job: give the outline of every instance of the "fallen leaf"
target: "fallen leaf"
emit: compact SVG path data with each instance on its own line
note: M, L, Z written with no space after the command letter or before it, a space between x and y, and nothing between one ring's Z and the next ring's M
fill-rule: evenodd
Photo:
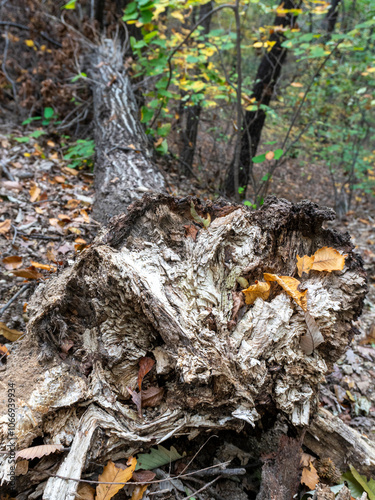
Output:
M302 472L301 483L306 485L310 490L314 490L316 486L316 485L320 480L316 470L314 466L310 463L309 466L303 468Z
M201 224L207 229L209 226L211 222L211 218L210 214L207 214L207 218L204 218L199 215L196 211L193 201L191 201L190 213L192 217L197 223Z
M8 256L10 257L5 257L2 261L4 265L5 269L10 270L16 269L21 267L22 265L22 257L18 256Z
M304 292L299 291L300 282L296 279L288 276L279 276L274 274L264 273L264 279L270 282L275 281L286 291L288 295L292 297L299 306L305 311L307 310L307 297L306 299L307 290L302 291Z
M153 471L149 470L141 470L133 473L132 480L136 482L148 482L152 481L155 477L156 475Z
M80 200L74 199L70 199L65 206L65 208L75 209L81 202Z
M77 497L81 500L94 500L95 498L95 489L92 487L86 484L81 484L78 488L77 493Z
M27 474L29 466L29 461L27 460L21 460L16 463L16 476L25 475Z
M131 498L131 500L140 500L142 499L144 494L148 487L148 485L140 486L142 485L136 485L132 495Z
M71 220L71 219L68 215L64 214L58 214L58 219L59 219L63 221L70 222Z
M360 345L372 344L375 343L375 324L372 324L369 330L366 334L366 337L359 342Z
M141 391L141 388L143 379L146 375L152 368L154 366L155 362L152 358L146 357L142 357L139 362L138 383L139 390Z
M23 189L22 185L15 181L2 181L0 186L6 189L14 190L19 192L20 191Z
M162 466L182 458L186 455L185 451L181 456L173 446L169 450L160 445L156 448L151 448L148 453L141 454L137 455L137 463L136 470L142 469L151 470Z
M0 335L1 335L10 341L13 342L20 338L24 333L17 330L8 328L3 322L0 322Z
M60 253L65 254L71 251L73 251L73 245L66 243L63 244L56 250Z
M79 228L75 227L70 227L69 226L68 231L78 235L80 235L82 231Z
M31 261L31 265L35 267L36 268L38 268L55 272L56 271L56 267L54 266L38 263L34 261Z
M81 208L80 213L83 217L83 218L86 223L90 223L90 219L88 215L86 210L82 209Z
M142 390L141 393L141 406L142 408L147 407L153 407L157 406L161 403L164 393L164 389L160 387L150 387L146 390Z
M63 173L68 174L66 175L76 176L80 173L73 168L63 167L61 169Z
M250 305L253 304L258 297L264 300L268 299L270 292L270 282L261 282L255 281L255 284L250 286L246 289L242 290L242 294L244 292L246 304Z
M43 275L36 270L34 266L29 266L28 268L16 270L11 273L17 276L22 277L26 279L42 279Z
M312 267L314 260L314 256L309 257L311 256L304 255L302 258L297 255L297 264L298 274L301 278L303 274L304 273L308 274Z
M29 460L36 458L41 458L44 456L48 455L57 451L62 451L64 447L60 444L45 444L47 445L42 445L31 447L21 450L17 451L15 458L23 458Z
M63 184L64 182L65 184L65 177L61 176L55 176L54 179L55 182Z
M134 391L129 387L127 387L127 389L132 398L132 400L136 406L137 408L138 414L142 419L142 405L141 392L138 392Z
M37 201L41 193L41 189L34 183L33 183L29 191L30 197L30 202L34 202Z
M87 243L87 241L80 237L78 238L77 238L73 241L76 243L82 245L86 245Z
M0 234L4 234L8 233L11 228L11 220L9 219L4 220L6 221L0 222Z
M10 353L6 346L2 344L0 344L0 351L1 357L5 355L7 355L7 357Z
M323 337L315 320L308 312L304 312L304 315L307 327L307 333L301 337L300 344L301 349L306 353L304 354L310 355L314 350L317 347L324 342L324 337Z
M104 468L103 473L99 476L98 480L101 482L114 482L127 483L131 478L135 469L137 462L136 458L131 457L127 463L128 467L124 470L118 467L116 467L114 463L110 461L107 464ZM124 485L118 484L98 484L96 491L96 500L108 500L112 498Z
M341 270L344 268L346 255L341 255L336 249L329 247L324 247L315 252L314 256L314 261L311 269L319 271L326 271L330 272L336 270Z
M198 233L198 229L196 226L192 225L184 225L185 231L185 237L189 237L189 236L194 240L192 241L196 241L197 233Z

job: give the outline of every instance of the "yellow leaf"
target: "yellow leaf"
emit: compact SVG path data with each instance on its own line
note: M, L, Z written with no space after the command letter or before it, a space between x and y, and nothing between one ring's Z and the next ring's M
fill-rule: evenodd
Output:
M316 485L319 481L320 480L315 467L310 462L309 466L303 468L301 480L301 483L306 485L310 490L314 490L316 486Z
M136 485L132 495L131 500L141 500L143 497L143 495L146 490L148 486L149 485L140 486L142 485Z
M34 45L34 41L29 39L27 40L25 40L25 44L29 47L33 47Z
M297 264L298 274L301 278L304 272L308 274L312 267L314 260L314 256L309 257L311 256L304 255L302 258L297 255Z
M4 336L7 339L12 342L15 341L23 335L23 332L22 332L8 328L3 322L0 322L0 335Z
M204 90L205 86L204 82L200 81L196 81L189 85L189 89L194 91L196 92L200 92L203 88Z
M182 22L184 22L184 17L181 12L177 11L175 11L171 13L171 16L181 21Z
M259 42L255 42L253 45L253 47L258 48L260 48L264 46L267 46L267 43Z
M260 282L256 281L255 284L241 291L244 293L245 297L246 304L250 305L254 303L257 297L259 297L264 300L268 299L270 291L270 282Z
M32 203L36 201L39 197L41 193L41 189L34 183L30 189L29 191L30 197L30 202Z
M315 252L314 256L314 261L311 269L319 271L326 271L330 272L336 270L341 270L344 268L346 255L341 255L336 249L329 247L324 247Z
M275 281L286 291L288 295L292 297L299 306L305 311L307 311L307 297L306 299L307 290L300 292L298 289L300 283L297 279L287 276L279 276L274 274L264 273L264 279L269 282Z
M102 474L98 478L100 482L104 482L127 483L131 478L136 466L137 462L136 458L131 457L127 463L128 466L125 470L116 466L112 461L109 461L105 467ZM124 484L98 484L96 491L96 500L108 500L112 498L119 490L123 488Z

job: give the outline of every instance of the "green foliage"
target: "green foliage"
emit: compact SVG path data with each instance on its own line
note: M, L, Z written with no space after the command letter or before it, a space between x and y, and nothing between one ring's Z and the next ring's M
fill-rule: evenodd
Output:
M149 453L139 454L136 456L137 460L137 465L135 470L151 470L161 466L169 464L172 462L182 458L186 455L185 451L181 456L173 446L169 450L160 445L156 448L151 448Z
M356 498L359 498L365 491L369 500L375 500L375 480L371 478L367 480L366 476L359 474L354 467L350 465L350 472L345 473L342 477L342 480L347 482L347 483L352 495Z
M47 134L46 133L46 131L42 130L36 130L26 136L18 137L20 138L15 138L16 141L20 143L26 143L30 142L31 139L37 139L43 135Z
M72 160L67 166L69 168L77 168L85 166L92 168L94 163L95 144L94 140L83 140L79 139L72 145L68 148L67 153L62 157L66 160Z

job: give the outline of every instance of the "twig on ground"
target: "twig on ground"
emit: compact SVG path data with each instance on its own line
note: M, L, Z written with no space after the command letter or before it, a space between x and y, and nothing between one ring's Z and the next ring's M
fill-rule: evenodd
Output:
M30 287L31 283L25 283L27 284L23 285L21 289L0 309L0 316L2 316L2 315L5 311L17 298L19 296L28 288Z
M186 500L191 499L193 496L198 494L206 490L211 486L218 480L222 477L220 476L217 477L209 483L208 483L200 488L200 489L188 496L183 500Z
M206 489L209 494L217 500L226 500L224 497L219 494L211 487L207 487ZM190 478L186 478L185 481L192 482L193 482L202 486L206 483L202 480L194 477L188 477Z
M246 474L246 470L245 468L241 468L225 469L216 468L214 469L208 470L199 472L199 470L196 474L196 476L201 477L207 477L219 474L222 476L235 476L242 475Z

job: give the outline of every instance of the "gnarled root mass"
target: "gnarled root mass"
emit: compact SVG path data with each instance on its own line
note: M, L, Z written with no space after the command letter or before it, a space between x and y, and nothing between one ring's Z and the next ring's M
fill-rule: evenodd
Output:
M109 225L81 255L72 267L38 288L29 307L28 336L9 359L4 386L11 380L16 383L17 415L17 449L26 448L37 436L44 436L45 442L72 447L59 470L59 475L79 478L89 460L119 459L182 432L193 436L203 429L241 429L246 423L252 426L266 413L284 413L295 426L308 426L310 413L316 409L318 386L353 336L352 321L360 314L366 290L366 280L361 260L352 250L349 235L322 228L322 223L333 218L333 211L305 201L295 205L272 197L256 212L224 202L202 202L195 198L178 199L163 195L148 195L130 207L127 214L114 217ZM307 305L325 340L311 355L304 354L299 341L306 332L306 323L300 307L277 284L272 284L270 297L266 300L259 298L249 307L242 300L243 277L252 284L266 273L297 277L296 255L310 255L325 245L347 254L343 271L323 272L312 271L302 281L307 291ZM139 360L146 356L156 359L154 385L163 388L163 396L156 406L144 408L140 417L127 389L137 390ZM50 477L43 498L74 498L78 482ZM3 454L1 476L6 479L7 465ZM6 415L5 401L1 401L1 415ZM6 423L3 417L2 431L6 436Z

